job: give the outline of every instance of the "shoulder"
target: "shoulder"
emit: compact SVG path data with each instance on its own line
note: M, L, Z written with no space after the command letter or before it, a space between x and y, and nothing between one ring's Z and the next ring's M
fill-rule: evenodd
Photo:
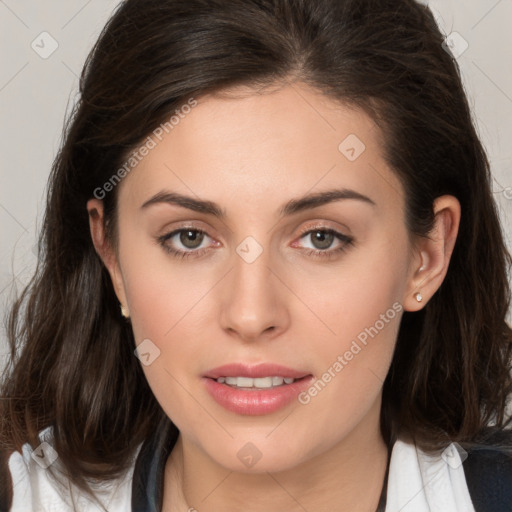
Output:
M478 442L457 444L455 441L443 450L425 451L408 440L397 440L393 448L388 485L390 510L420 510L464 510L478 512L512 512L512 433L503 431L480 437Z
M50 426L39 433L41 444L34 449L27 443L22 448L21 452L15 451L8 457L7 468L10 474L12 495L8 501L11 501L10 512L25 512L29 510L35 512L80 510L86 512L100 511L101 508L63 476L58 459L58 455L52 447L52 431ZM129 471L121 478L107 484L95 487L97 497L106 506L110 512L124 512L131 509L131 488L133 469L133 464Z
M512 510L512 431L500 431L487 436L485 440L469 445L464 445L465 457L463 464L466 480L476 512L508 512Z

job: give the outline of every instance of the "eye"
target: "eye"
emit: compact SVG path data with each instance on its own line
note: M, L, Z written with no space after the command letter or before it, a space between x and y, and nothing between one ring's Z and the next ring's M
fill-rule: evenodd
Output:
M207 251L212 244L202 245L207 238L211 239L206 232L200 229L192 227L183 227L157 238L158 243L163 247L166 252L177 258L199 257ZM345 251L354 243L354 239L333 229L322 226L318 227L310 228L301 233L300 240L309 238L313 247L305 247L304 252L309 256L331 259L337 256L340 252ZM296 242L292 246L296 247ZM335 244L334 248L331 247Z
M354 239L349 236L330 228L321 226L310 229L302 233L300 239L305 239L311 241L311 246L306 248L305 253L314 257L327 258L331 258L336 257L339 253L348 249L348 247L353 245ZM334 249L332 247L334 243Z
M158 241L163 248L169 253L178 258L195 257L204 253L208 246L202 248L201 246L206 237L210 238L205 231L196 228L188 227L184 227L173 231L158 238Z

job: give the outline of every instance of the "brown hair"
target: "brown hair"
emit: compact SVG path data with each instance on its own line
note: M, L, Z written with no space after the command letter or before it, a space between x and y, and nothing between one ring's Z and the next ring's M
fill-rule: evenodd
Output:
M462 212L459 234L445 281L422 311L403 315L392 365L384 383L381 428L386 441L409 435L424 450L434 450L450 443L483 440L491 423L498 431L506 426L505 403L512 389L511 368L512 332L505 320L511 299L507 273L510 263L491 191L489 162L477 136L455 59L442 46L443 38L428 7L411 0L126 0L119 5L87 59L80 81L80 98L67 125L64 141L51 172L37 271L13 307L7 324L12 356L1 389L1 439L3 451L20 450L23 443L39 446L38 432L50 424L54 429L54 447L75 484L87 491L86 476L106 480L125 472L137 447L166 416L155 399L133 352L135 345L131 328L121 317L111 280L91 241L86 204L96 189L109 180L130 151L187 99L240 84L261 87L293 79L307 83L332 98L364 109L383 131L386 159L400 178L406 190L406 221L411 234L427 236L433 225L432 203L439 195L452 194L460 201ZM109 237L115 241L117 188L103 197Z

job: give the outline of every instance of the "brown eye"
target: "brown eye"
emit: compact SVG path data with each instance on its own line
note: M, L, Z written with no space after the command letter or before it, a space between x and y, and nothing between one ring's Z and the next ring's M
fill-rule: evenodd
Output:
M204 238L204 233L197 230L187 229L181 231L179 235L179 240L186 248L191 249L197 249L201 244Z
M324 230L310 231L311 240L315 248L320 249L328 249L332 244L336 237L331 233Z
M199 229L189 227L185 227L173 231L167 234L157 238L157 240L162 247L169 253L174 256L181 258L196 257L201 256L204 252L209 250L209 247L201 247L205 238L210 238L207 233Z
M345 251L354 244L354 239L351 237L330 228L318 227L302 232L300 238L302 247L306 255L320 258L333 259L337 258L340 254Z

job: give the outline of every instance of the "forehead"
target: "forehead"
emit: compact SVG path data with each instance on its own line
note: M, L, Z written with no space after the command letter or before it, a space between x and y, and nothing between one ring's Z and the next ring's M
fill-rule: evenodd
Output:
M172 125L164 125L159 138L150 133L154 146L125 179L130 184L128 193L133 201L140 205L149 194L154 194L164 187L219 201L246 194L252 198L264 197L269 201L273 195L302 195L310 189L338 186L355 189L364 189L369 195L372 190L390 188L400 195L400 182L383 161L380 130L366 113L328 97L316 90L302 84L296 83L259 91L246 87L238 87L197 98L194 106L183 111L179 117L175 117Z

